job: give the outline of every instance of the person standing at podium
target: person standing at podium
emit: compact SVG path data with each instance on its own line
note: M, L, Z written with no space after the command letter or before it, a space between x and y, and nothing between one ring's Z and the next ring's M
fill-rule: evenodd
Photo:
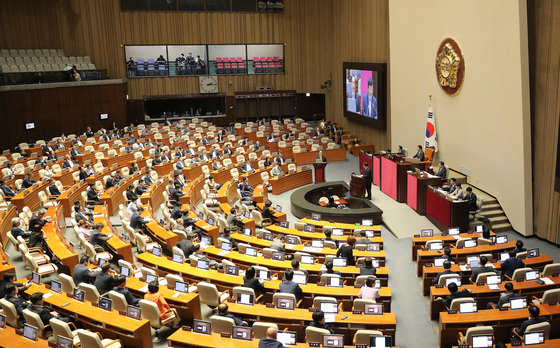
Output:
M365 179L366 199L371 200L371 193L372 177L372 173L368 163L366 162L365 161L363 165L364 169L363 178Z
M315 162L320 162L327 163L327 159L326 156L323 155L322 151L319 151L319 153L315 160L317 161Z

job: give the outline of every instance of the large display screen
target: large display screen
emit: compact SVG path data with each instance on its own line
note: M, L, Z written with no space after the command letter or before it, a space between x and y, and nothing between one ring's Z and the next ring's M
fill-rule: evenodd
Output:
M369 124L381 128L385 127L387 117L386 112L386 63L363 63L343 62L343 81L344 115L348 118L363 123Z

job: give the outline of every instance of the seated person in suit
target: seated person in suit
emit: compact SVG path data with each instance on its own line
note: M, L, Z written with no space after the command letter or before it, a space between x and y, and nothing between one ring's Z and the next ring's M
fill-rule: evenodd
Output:
M467 187L466 192L467 192L463 199L467 201L468 201L469 212L470 211L476 211L477 209L477 196L472 192L472 188L471 187Z
M111 268L110 263L106 262L101 266L101 270L94 273L95 279L94 284L100 294L102 295L112 290L113 286L114 278L109 272Z
M329 229L328 229L324 231L325 238L324 239L325 241L329 241L334 242L337 247L339 246L338 241L332 238L332 231Z
M101 223L96 223L95 226L89 241L96 249L102 249L106 251L110 251L110 249L105 242L111 238L109 235L103 233L102 231L104 227L105 226Z
M404 146L400 145L399 144L397 154L402 155L400 156L405 156L405 152L403 147Z
M140 215L144 212L144 208L141 206L137 208L137 212L132 215L130 219L130 226L134 229L140 229L144 231L144 232L147 230L145 225L149 222L149 220L141 217Z
M461 183L455 183L453 191L449 191L449 197L458 199L462 199L464 196L464 192L463 192Z
M274 134L271 133L267 138L267 139L270 143L270 141L275 141L275 137Z
M163 321L168 318L175 314L174 312L166 301L164 296L159 290L159 285L157 281L153 281L148 284L148 293L144 295L144 300L154 302L157 306L160 312L160 321ZM173 321L172 325L174 326L178 324L181 318L177 316L175 320Z
M365 282L365 285L361 287L357 297L360 298L367 300L371 300L375 301L376 299L380 297L380 295L378 291L374 286L375 286L375 277L368 277Z
M283 155L281 153L275 158L275 162L279 165L281 165L285 163L286 161Z
M217 158L214 158L212 165L212 169L214 170L218 170L222 168L223 168L223 166L219 161Z
M242 185L244 190L247 191L251 192L253 191L253 187L251 186L247 180L247 177L241 177L241 185Z
M496 271L493 267L489 266L486 266L488 260L486 256L480 256L480 267L476 268L472 270L472 275L470 278L471 282L476 283L477 280L476 280L479 274L484 273L491 272L496 273Z
M527 251L526 247L525 249L523 241L519 240L517 240L516 243L516 247L513 251L516 253L524 252Z
M32 172L28 172L22 182L22 186L21 184L22 189L28 188L32 186L37 181L32 178Z
M283 348L284 346L281 342L277 340L277 333L278 329L275 327L269 327L266 332L266 337L260 340L259 343L258 348Z
M134 191L134 187L133 185L129 185L126 190L126 195L127 201L136 201L138 200L138 196Z
M365 261L364 262L364 266L360 266L360 275L375 275L376 273L376 267L373 266L373 263L371 257L366 257Z
M369 238L368 240L366 232L365 230L361 230L355 234L356 238L360 237L360 239L356 241L356 244L366 244L366 245L370 243Z
M25 283L14 283L16 280L16 274L14 273L8 272L3 275L3 279L0 283L0 298L4 298L7 294L7 289L9 285L13 285L17 288L19 292L23 293L28 287L31 282L29 280Z
M180 206L181 204L180 198L185 195L184 194L181 189L181 184L175 183L174 184L174 189L172 189L170 194L169 197L169 203L173 205Z
M312 317L313 322L309 325L318 328L327 330L332 334L336 333L335 332L330 326L330 325L325 322L324 314L325 313L320 310L319 311L313 312Z
M283 175L284 174L279 165L277 163L272 169L270 172L271 176L275 177L279 177Z
M425 159L424 152L422 146L423 145L418 145L418 149L417 153L413 156L413 158L417 158L420 161L424 161Z
M519 335L522 338L528 326L544 322L548 322L546 318L540 316L540 311L539 307L531 305L529 308L529 313L530 317L522 323L520 327L516 328L512 330Z
M356 136L352 141L352 143L351 141L352 146L356 146L360 145L360 142Z
M240 168L241 169L243 173L248 173L246 172L254 171L254 169L249 161L244 161Z
M285 251L285 237L282 233L278 233L277 235L270 244L270 248L274 249L278 251L283 252Z
M230 214L228 214L226 222L227 222L228 226L236 226L237 223L242 223L243 219L243 217L238 215L238 212L236 207L232 207L230 210Z
M506 293L502 294L497 304L492 302L488 302L487 304L487 308L489 309L496 308L500 308L505 304L509 303L511 299L519 298L523 297L517 293L514 289L514 287L513 283L509 282L508 282L504 285Z
M432 279L432 285L435 285L439 283L439 280L442 275L450 274L455 273L451 271L451 262L448 260L447 260L443 262L443 265L444 271L438 273L434 279Z
M81 282L89 284L94 277L94 273L92 273L90 268L88 267L89 263L89 257L86 255L82 255L80 259L80 263L75 266L73 272L73 277L74 283L77 287Z
M293 276L294 274L292 270L287 270L284 274L284 280L280 283L279 288L280 292L285 293L290 293L295 295L297 299L301 298L303 292L301 288L297 283L293 282Z
M218 316L220 316L233 319L234 321L234 325L237 326L248 326L247 322L243 321L232 314L228 312L228 305L225 303L221 303L217 308L217 312L213 315Z
M326 156L323 155L322 151L319 151L319 153L317 157L315 159L316 162L320 162L327 163L327 159Z
M70 169L74 167L75 165L70 155L66 155L66 157L65 161L64 161L62 166L66 169Z
M451 251L452 251L450 247L446 246L443 251L444 253L444 255L442 257L448 260L452 263L455 261L455 257L451 255Z
M444 300L440 297L436 298L436 300L441 300L442 302L442 306L443 308L450 305L453 300L453 299L458 298L466 297L470 297L472 296L471 292L467 289L462 289L464 290L458 291L458 289L457 285L455 282L451 282L447 287L450 292L450 296L449 294Z
M16 193L12 188L5 184L4 180L2 179L0 179L0 189L5 199L9 199L13 198L16 194Z
M55 318L68 323L72 321L69 317L64 317L59 314L54 315L52 311L48 308L44 306L44 302L43 293L39 292L31 294L30 299L31 305L27 308L31 311L39 315L44 325L50 325L50 319ZM48 331L52 330L49 326L44 330Z
M33 215L29 221L29 228L32 233L30 236L28 246L31 247L42 247L44 241L43 237L42 228L45 224L51 220L50 218L44 219L46 212L46 210L42 208L37 213Z
M515 270L520 268L524 268L525 266L524 261L523 263L522 259L516 257L517 253L513 250L512 249L509 253L509 258L503 262L502 262L501 266L502 276L506 276L510 278L512 277Z
M324 264L325 268L321 274L329 274L340 275L340 272L333 269L334 266L332 261L328 261Z
M142 179L141 178L138 182L138 184L134 191L137 196L141 196L147 189L146 184L145 186L145 181Z
M269 167L272 165L272 159L271 161L270 156L266 156L265 159L264 166L268 168Z
M263 219L273 219L273 215L274 213L272 207L271 209L272 203L269 199L265 202L265 204L262 211L262 215Z
M14 305L18 316L22 322L25 322L22 311L30 306L30 304L22 298L23 297L18 296L18 291L17 287L13 284L8 284L5 290L6 296L5 294L5 299Z
M220 238L227 239L225 240L229 241L233 249L237 247L237 244L233 238L230 234L231 233L231 229L228 227L226 227L220 235Z
M243 276L244 283L243 286L245 287L252 288L255 292L256 297L257 297L261 295L265 292L265 289L263 285L259 279L255 278L256 270L252 267L250 267L246 270L244 278Z
M451 193L455 190L456 186L456 179L454 178L450 178L448 184L442 186L442 190L446 191L447 192Z
M13 236L16 240L18 236L20 236L24 239L28 239L31 235L31 232L25 232L22 228L21 230L20 225L21 223L20 218L16 217L12 219L12 225L11 232Z
M336 254L337 257L342 257L346 258L348 267L349 266L355 266L355 260L353 256L353 249L356 242L356 241L355 237L351 236L347 237L347 241L344 245L339 248Z
M127 304L131 305L138 306L138 305L140 298L134 297L126 287L126 277L122 275L119 275L116 280L116 285L112 290L121 294L126 298Z
M309 272L305 269L300 268L300 262L298 260L294 259L291 262L293 272L294 271L299 271L304 273L307 278L308 273Z
M92 182L88 184L87 195L87 200L90 201L97 203L100 203L100 201L97 193L94 187L94 182Z
M437 174L436 172L436 176L440 177L441 178L446 178L447 176L447 168L445 167L445 163L442 161L440 161L439 164L439 168Z
M48 189L51 195L57 197L61 194L61 193L58 188L55 184L53 179L49 178L48 180L49 186L48 184Z
M194 235L191 233L187 233L187 238L180 241L175 245L178 247L182 250L185 257L188 258L194 251L194 242L193 244Z
M240 185L239 183L238 188L240 192L241 200L242 203L247 203L253 201L252 195L251 192L245 191L241 183Z

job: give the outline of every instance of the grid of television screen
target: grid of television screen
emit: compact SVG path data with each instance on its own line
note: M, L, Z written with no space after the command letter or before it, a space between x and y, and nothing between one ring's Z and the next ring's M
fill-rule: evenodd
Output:
M284 7L284 0L121 0L121 11L195 11L199 12L203 11L216 12L282 12Z
M219 75L273 74L284 74L284 44L255 44L253 45L128 45L124 46L125 54L127 75L129 78L144 77Z

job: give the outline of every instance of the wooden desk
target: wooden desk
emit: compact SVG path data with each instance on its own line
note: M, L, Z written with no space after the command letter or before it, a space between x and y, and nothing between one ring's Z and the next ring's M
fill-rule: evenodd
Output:
M82 201L81 193L87 189L87 185L86 182L79 182L81 183L75 184L64 191L61 194L57 199L57 203L62 206L63 212L65 216L71 216L73 206L76 199Z
M77 160L79 164L83 166L88 161L92 165L97 162L95 158L95 153L93 152L91 153L83 153L75 156L76 161ZM81 150L82 152L84 151L82 150Z
M67 187L73 185L74 183L73 173L78 170L76 165L74 166L72 170L64 169L63 169L61 173L55 173L52 177L53 180L61 182L63 186Z
M412 174L407 174L407 205L414 209L418 214L422 215L426 215L426 192L429 185L434 186L440 186L445 180L441 178L431 178L414 173Z
M472 248L464 248L458 249L454 247L451 248L451 255L457 258L456 262L460 261L464 261L465 257L470 255L487 254L485 253L494 254L510 250L515 248L516 241L511 241L507 243L491 245L478 245ZM421 276L423 266L433 262L434 257L439 257L443 255L443 251L441 250L434 251L430 250L417 250L417 276Z
M343 199L338 199L340 200L334 200L334 203L338 205L341 205L349 203L347 201ZM321 206L324 207L328 206L327 205L327 202L321 201L317 203Z
M11 199L11 203L15 205L18 209L18 211L23 211L24 206L27 206L33 211L37 210L41 205L41 202L38 196L38 193L45 190L48 186L48 181L42 181L36 183L31 187L19 192Z
M319 239L323 239L326 237L323 232L307 232L298 230L294 228L287 228L281 227L277 225L270 225L266 227L266 229L276 234L281 233L285 235L293 235L298 236L302 239L306 240ZM380 243L380 248L383 249L383 237L377 236L368 239L372 242L376 243ZM346 242L348 235L342 236L331 236L331 238L339 242Z
M426 242L433 240L441 240L444 244L444 246L451 246L456 244L457 239L454 236L439 234L431 237L420 237L419 235L415 235L412 239L412 261L416 261L417 257L417 251L425 247ZM477 239L482 236L482 233L462 233L457 236L463 239L468 238ZM496 232L490 231L490 236L496 236Z
M216 347L227 348L258 348L260 340L258 339L253 339L250 341L239 340L221 337L221 335L217 333L213 333L209 335L198 334L191 331L187 331L179 329L167 338L169 347L183 348L192 347L191 346L212 348ZM297 342L296 345L289 347L302 348L309 347L310 346L306 343ZM350 348L356 346L349 345L345 345L344 348ZM297 337L295 338L300 340L302 339ZM535 348L540 346L531 346ZM393 346L393 348L399 348L394 346Z
M44 225L42 229L45 242L52 254L60 263L68 268L68 273L72 274L75 266L79 261L78 255L72 246L68 244L64 236L63 237L61 226L65 227L64 217L62 213L62 208L59 206L52 206L48 208L45 218L49 218L52 220ZM63 271L60 268L59 271Z
M426 215L430 221L432 221L436 226L442 230L445 230L450 227L459 227L461 232L466 232L469 228L469 215L468 202L460 200L451 200L429 188L426 192Z
M473 293L471 297L475 298L479 309L486 309L488 302L498 303L501 293L505 292L505 281L500 284L498 284L499 290L492 290L486 285L479 286L475 284L469 284L461 286L461 289L467 289ZM554 282L554 284L548 285L545 284L541 285L534 281L512 282L514 288L520 295L525 296L530 300L534 296L540 298L546 290L558 288L560 285L560 276L555 277L549 276L548 278ZM451 294L447 288L437 288L433 285L430 289L430 300L431 304L430 309L430 315L432 320L436 320L440 312L444 309L441 301L434 300L439 297L444 298Z
M151 220L146 225L148 231L153 240L157 242L163 246L167 250L171 252L172 251L172 247L176 245L179 240L179 238L177 234L173 232L162 226L158 222L159 220L154 214L150 207L149 209L145 209L141 216L144 217L149 217Z
M295 173L291 174L287 174L280 177L274 177L269 179L269 182L272 187L272 194L277 195L295 188L305 185L310 184L313 182L311 169L298 169Z
M136 180L142 178L142 173L137 172L126 179L124 179L120 182L118 186L114 186L105 191L102 195L99 196L100 201L107 206L107 210L111 217L114 215L118 209L120 204L126 204L123 194L130 185Z
M423 274L422 281L423 295L428 297L432 280L436 277L438 273L444 271L443 267L426 267L429 265L425 265L422 272ZM553 262L552 258L546 255L541 255L536 258L525 259L523 260L526 266L536 270L542 271L545 265L549 264ZM467 271L462 271L459 265L453 264L451 268L453 272L458 274L462 276L462 281L466 283L472 274L469 266ZM491 264L493 264L495 269L500 270L501 268L501 262L496 262Z
M492 309L488 310L480 310L476 313L462 314L449 314L445 312L440 313L439 328L440 326L439 343L439 347L450 347L457 344L457 338L458 332L465 332L470 327L491 322L494 329L494 337L498 340L503 340L510 335L509 331L511 327L516 327L529 317L528 309L501 311L498 309ZM540 315L546 317L551 325L550 333L553 338L557 335L558 330L560 330L560 305L552 305L545 304L537 306L540 308Z
M186 263L180 264L172 261L163 256L157 257L150 253L142 253L137 256L138 261L144 265L157 270L160 275L164 275L168 273L179 274L190 283L197 283L202 280L216 285L221 291L226 290L230 290L236 286L244 286L243 275L236 276L228 275L212 269L206 270L199 269ZM360 289L352 286L345 286L341 288L322 286L313 283L309 283L305 285L301 285L302 290L308 297L321 296L339 297L349 305L349 310L351 307L351 302L357 295ZM384 303L385 311L390 311L390 305L392 297L392 293L390 287L382 287L378 290L381 297L379 301ZM263 283L268 292L278 292L281 279L273 279ZM319 270L321 265L315 264L313 268ZM270 272L274 275L274 270ZM308 265L300 265L303 267Z
M335 228L339 228L344 230L349 231L353 234L355 230L359 230L374 231L375 236L381 236L381 225L367 226L362 226L358 224L341 223L331 222L332 221L319 220L319 221L307 218L303 218L298 221L300 222L322 228L322 227L329 226Z
M18 216L18 212L15 205L10 205L4 208L1 212L0 217L0 236L2 245L6 246L9 241L7 235L7 231L11 231L12 225L12 219Z
M262 203L264 204L268 199L268 188L266 187L262 184L259 184L254 187L253 194L253 200L258 203Z
M130 152L132 153L127 153L116 155L118 156L109 157L105 156L105 158L101 159L101 161L104 167L109 168L113 168L113 165L116 164L119 166L128 166L129 162L133 161L134 159L134 153Z
M153 209L157 209L163 201L163 193L165 190L168 182L162 178L154 183L139 197L142 203L149 205Z
M96 332L100 332L104 338L120 339L124 345L129 346L145 348L153 347L151 332L149 321L145 319L137 320L121 315L116 310L108 311L93 306L89 301L81 302L70 298L65 294L58 294L50 291L43 285L39 285L31 284L26 293L30 295L36 292L47 293L52 293L50 297L44 299L52 308L63 315L72 317L80 322L84 328L88 328Z
M94 207L94 224L100 223L104 225L103 232L104 234L113 233L110 239L106 242L109 248L117 254L123 257L123 259L129 262L134 263L132 252L132 248L130 242L123 241L120 237L116 229L114 229L107 214L107 207L98 205Z
M6 325L4 329L0 328L0 341L2 347L33 347L48 348L49 346L47 340L39 339L35 342L25 338L21 335L16 334L15 328Z
M308 151L296 153L292 153L292 156L297 166L307 165L315 162L316 158L319 154L319 150L317 151ZM339 148L321 150L323 155L326 157L328 162L345 161L346 159L346 150L340 146Z

